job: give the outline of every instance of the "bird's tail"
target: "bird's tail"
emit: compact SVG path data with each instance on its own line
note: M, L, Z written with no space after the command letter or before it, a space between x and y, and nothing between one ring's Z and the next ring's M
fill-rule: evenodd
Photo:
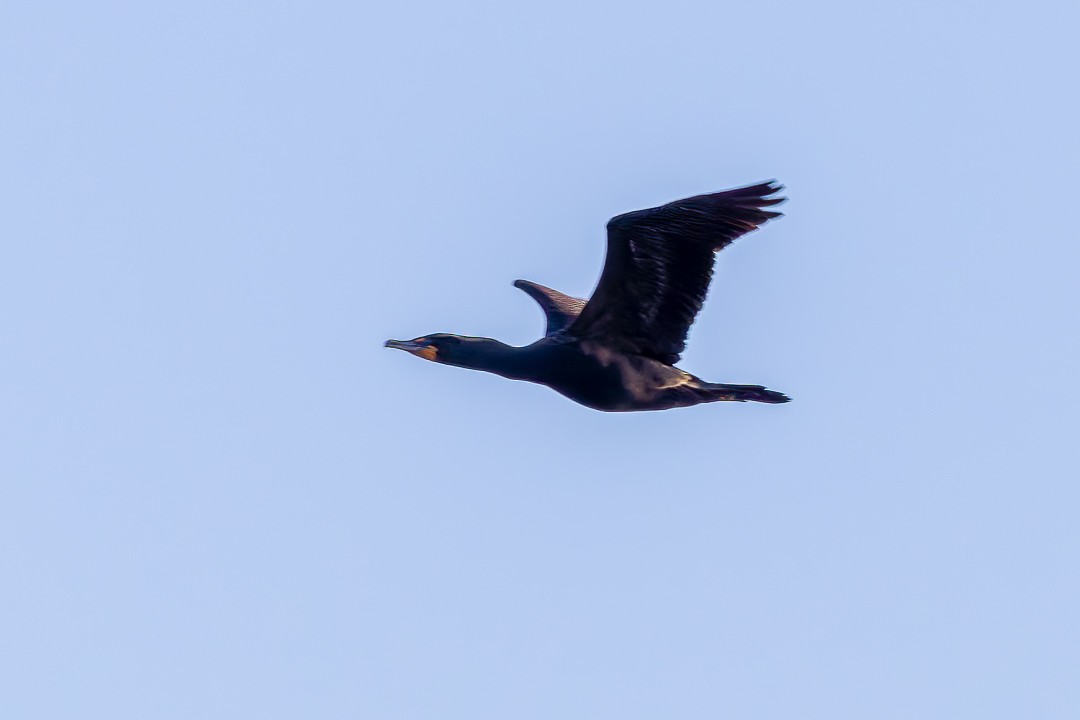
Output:
M782 393L770 390L762 386L756 385L742 385L702 382L699 390L704 396L705 402L726 401L752 401L775 404L790 402L790 398Z

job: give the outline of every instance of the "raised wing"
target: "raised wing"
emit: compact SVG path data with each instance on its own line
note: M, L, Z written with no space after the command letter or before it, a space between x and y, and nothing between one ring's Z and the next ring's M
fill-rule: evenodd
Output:
M566 295L558 291L539 284L524 280L515 280L514 286L523 290L539 303L546 316L547 320L546 336L550 336L566 329L575 321L582 309L586 305L586 301Z
M761 209L783 202L784 198L769 197L783 189L773 181L762 184L680 200L659 207L619 215L608 222L607 258L598 286L568 333L577 337L593 339L623 351L647 356L673 365L685 347L686 334L705 299L713 271L715 252L782 213Z

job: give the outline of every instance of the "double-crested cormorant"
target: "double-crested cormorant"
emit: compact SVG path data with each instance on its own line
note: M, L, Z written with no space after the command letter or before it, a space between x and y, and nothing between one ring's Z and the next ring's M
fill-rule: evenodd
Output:
M684 349L687 332L704 301L713 272L714 254L742 236L782 213L764 209L785 200L774 196L783 186L771 182L695 197L617 216L607 223L608 241L606 262L598 284L588 302L522 279L513 283L538 302L548 318L545 337L525 347L512 347L491 338L433 334L407 341L389 340L384 344L435 362L491 372L507 378L544 384L580 404L602 411L660 410L718 401L788 402L789 397L761 386L709 383L673 366Z

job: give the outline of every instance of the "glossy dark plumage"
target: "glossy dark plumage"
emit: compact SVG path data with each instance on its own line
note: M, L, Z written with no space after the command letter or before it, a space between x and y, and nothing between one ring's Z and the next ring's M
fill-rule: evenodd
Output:
M658 410L717 401L788 402L787 396L760 386L710 383L674 367L684 349L686 336L706 297L713 270L715 253L781 213L765 209L784 201L774 196L782 187L772 182L679 200L659 207L618 215L608 223L607 261L596 289L588 302L522 279L513 283L538 302L548 318L545 337L526 347L512 347L492 339L439 334L420 337L410 341L387 341L386 346L402 349L436 362L492 372L506 377L543 384L584 405L604 411Z

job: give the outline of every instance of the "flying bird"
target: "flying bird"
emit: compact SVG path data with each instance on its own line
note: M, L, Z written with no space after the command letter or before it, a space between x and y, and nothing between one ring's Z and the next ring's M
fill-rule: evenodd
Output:
M782 213L765 209L785 201L776 195L783 187L774 181L680 200L657 207L619 215L607 223L607 258L598 284L588 302L530 281L518 280L513 284L531 296L541 307L547 318L546 336L528 346L514 347L490 338L437 333L406 341L388 340L384 346L400 349L432 362L490 372L508 378L542 384L581 404L600 411L661 410L719 401L786 403L789 397L761 386L707 382L674 366L683 351L688 330L703 305L713 272L715 253Z

